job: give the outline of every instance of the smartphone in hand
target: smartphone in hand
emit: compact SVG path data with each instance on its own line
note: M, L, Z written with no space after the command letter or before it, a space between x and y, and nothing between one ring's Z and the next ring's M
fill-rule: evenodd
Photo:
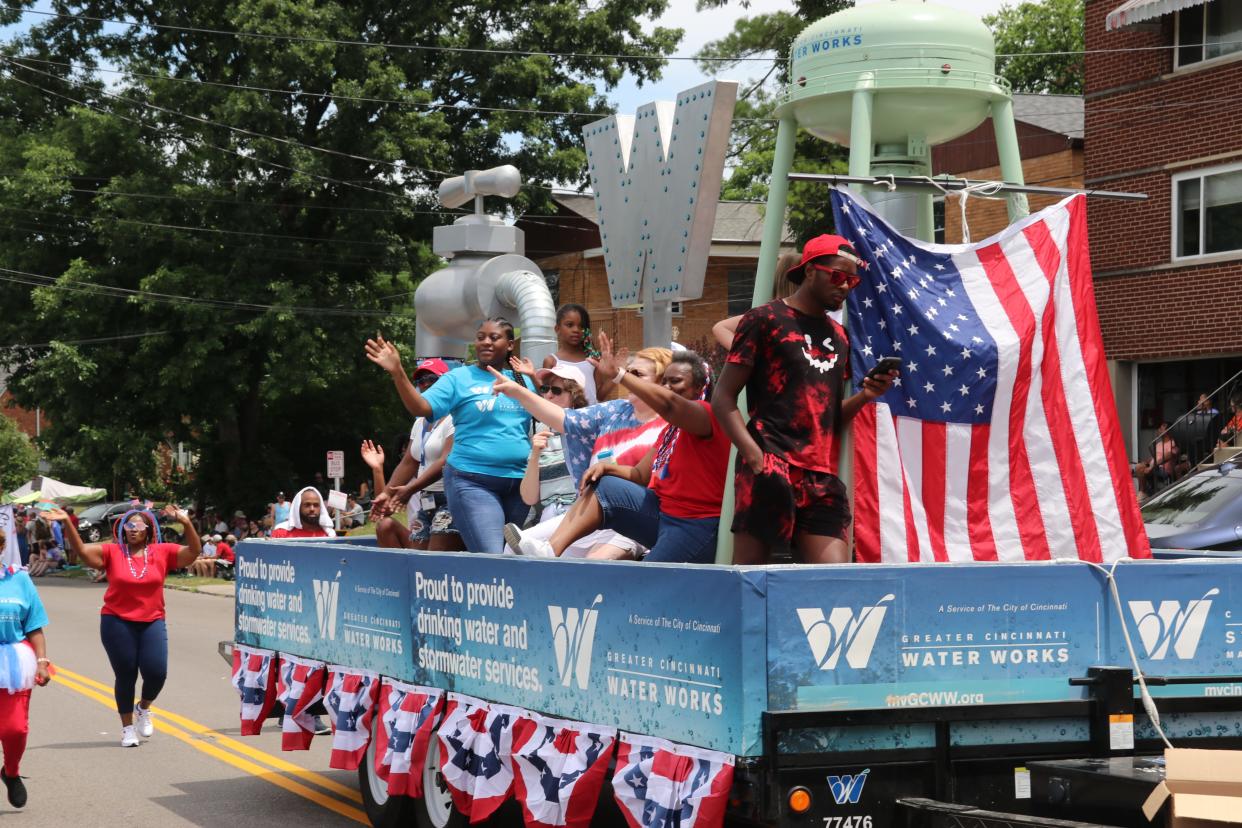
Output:
M882 357L867 373L866 378L874 378L879 375L888 373L895 370L899 371L903 364L900 357Z

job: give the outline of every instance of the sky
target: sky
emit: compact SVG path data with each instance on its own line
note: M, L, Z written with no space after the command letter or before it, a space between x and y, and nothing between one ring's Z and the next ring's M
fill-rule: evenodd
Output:
M670 0L668 11L654 24L685 29L683 40L675 52L679 55L694 55L704 44L730 33L736 19L774 11L794 9L792 0L755 0L745 9L735 0L725 7L704 14L695 10L695 0ZM653 100L674 100L678 92L708 80L693 61L670 61L664 70L660 81L640 87L629 76L607 95L617 105L619 113L631 114L640 106ZM1004 4L1002 0L941 0L941 4L968 11L981 17L995 12ZM735 71L722 75L722 79L745 81L761 74L760 66L766 71L765 63L740 64ZM857 0L856 6L888 2L892 0ZM1011 0L1010 5L1015 5L1018 0Z

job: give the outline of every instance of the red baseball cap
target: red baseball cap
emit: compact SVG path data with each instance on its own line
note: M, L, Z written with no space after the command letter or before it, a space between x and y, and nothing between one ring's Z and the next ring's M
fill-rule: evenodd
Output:
M415 376L421 372L429 372L438 377L444 375L450 370L448 365L442 360L437 358L428 358L417 363L413 373Z
M805 277L805 265L815 259L828 256L839 256L853 262L859 268L867 268L867 263L861 259L850 242L841 236L824 234L809 240L804 247L801 262L786 272L786 276L793 284L801 284Z

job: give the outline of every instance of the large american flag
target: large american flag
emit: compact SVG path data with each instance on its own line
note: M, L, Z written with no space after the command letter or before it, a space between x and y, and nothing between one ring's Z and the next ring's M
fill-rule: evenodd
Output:
M1085 197L1079 194L1013 224L997 236L972 245L934 245L903 237L848 191L837 189L830 195L837 227L869 264L847 302L855 385L882 356L898 356L904 362L898 385L854 419L855 550L862 561L1016 561L1061 558L1101 561L1150 556L1111 390L1094 299L1089 260Z

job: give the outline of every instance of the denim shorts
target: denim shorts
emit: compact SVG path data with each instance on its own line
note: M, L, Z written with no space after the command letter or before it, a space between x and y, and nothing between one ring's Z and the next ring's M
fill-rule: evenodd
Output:
M414 542L423 542L428 540L431 535L459 534L459 530L454 525L452 516L447 506L447 499L444 492L414 493L411 499L412 507L416 498L420 505L424 493L434 498L434 507L427 509L409 509L409 539Z
M659 498L650 489L614 476L603 476L595 488L604 515L603 528L613 530L650 548L644 562L685 563L714 563L719 517L699 518L680 518L661 513Z

